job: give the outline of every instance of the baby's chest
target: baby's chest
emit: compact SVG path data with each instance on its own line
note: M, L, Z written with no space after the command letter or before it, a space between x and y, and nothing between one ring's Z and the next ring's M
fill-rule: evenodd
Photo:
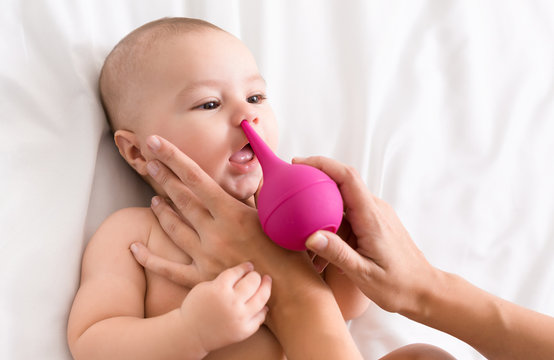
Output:
M147 287L145 297L145 317L152 317L164 314L170 311L180 307L183 301L190 289L175 284L154 274L151 273L146 275L147 277Z
M157 316L180 307L183 301L190 289L174 283L163 277L149 271L145 270L146 282L145 305L145 316L150 317ZM169 260L186 263L190 263L190 257L181 250L159 229L159 231L153 231L148 242L148 248L155 254Z

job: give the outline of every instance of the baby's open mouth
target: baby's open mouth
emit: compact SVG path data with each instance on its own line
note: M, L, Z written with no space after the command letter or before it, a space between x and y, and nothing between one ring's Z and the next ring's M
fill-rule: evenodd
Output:
M244 164L252 160L255 156L253 151L249 143L248 143L241 149L232 155L229 159L229 161L241 164Z

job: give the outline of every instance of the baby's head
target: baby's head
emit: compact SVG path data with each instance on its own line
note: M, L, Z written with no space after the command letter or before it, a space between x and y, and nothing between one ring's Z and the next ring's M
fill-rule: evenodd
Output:
M113 131L116 144L121 154L130 165L153 186L157 193L164 195L163 191L147 176L146 163L151 159L145 143L147 136L155 134L168 139L196 162L229 193L240 200L249 201L259 185L261 178L261 169L250 148L240 126L241 120L248 120L267 143L275 149L277 142L277 124L272 110L266 99L266 85L248 48L234 36L211 24L197 19L177 18L165 18L141 26L122 39L107 57L100 76L99 84L102 103Z

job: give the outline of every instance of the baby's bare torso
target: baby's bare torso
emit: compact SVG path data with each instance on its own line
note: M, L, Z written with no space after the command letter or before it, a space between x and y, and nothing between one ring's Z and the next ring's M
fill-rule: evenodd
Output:
M180 307L190 290L150 271L145 270L146 288L144 304L145 317L151 317L158 316ZM243 360L258 359L279 360L286 359L279 344L273 334L263 325L253 336L246 340L211 353L206 359L239 359ZM149 217L151 224L149 233L145 237L144 242L151 252L166 259L183 263L191 263L191 258L179 248L173 242L162 229L153 213Z
M145 302L145 317L151 317L158 316L180 307L184 299L190 290L148 270L145 270L146 285ZM166 259L182 263L191 263L191 258L173 243L160 226L153 216L151 230L146 243L151 252Z

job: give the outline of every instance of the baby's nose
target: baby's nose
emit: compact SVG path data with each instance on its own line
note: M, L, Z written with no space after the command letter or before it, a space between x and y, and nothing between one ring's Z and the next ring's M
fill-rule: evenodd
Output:
M256 125L259 123L259 119L256 115L252 114L252 115L240 117L238 123L235 125L239 126L243 121L247 121L248 122L252 125Z

